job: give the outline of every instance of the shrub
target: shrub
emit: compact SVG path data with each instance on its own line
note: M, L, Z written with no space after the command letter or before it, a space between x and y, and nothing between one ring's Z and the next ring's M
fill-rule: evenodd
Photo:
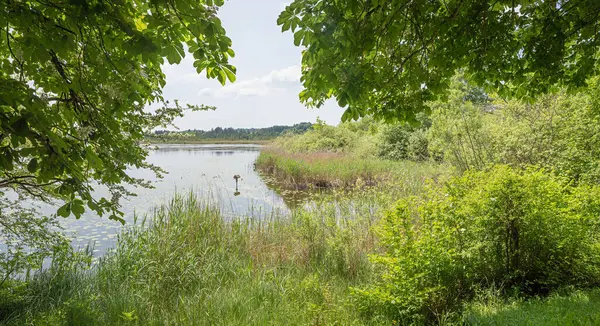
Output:
M55 265L76 262L86 265L88 261L84 254L76 252L71 245L71 239L65 235L56 217L40 216L36 207L30 208L21 207L19 200L11 200L5 197L0 203L0 289L2 289L5 282L18 277L28 276L31 271L39 269L45 260L53 260ZM4 194L0 190L0 197ZM0 316L2 307L0 302Z
M358 305L363 312L395 319L407 323L439 320L446 314L459 308L463 301L471 298L476 288L498 286L527 294L543 294L557 287L568 285L579 287L597 285L600 275L600 243L599 238L600 188L587 186L571 187L561 178L553 176L541 170L528 169L520 172L507 166L498 166L486 172L467 172L464 176L451 179L442 187L431 187L422 197L412 197L398 202L394 210L387 212L380 228L380 238L386 253L373 256L372 260L379 268L379 281L369 288L355 290Z
M337 127L328 125L317 119L317 123L313 125L312 129L303 134L297 135L288 134L280 137L275 140L275 146L285 149L290 152L297 153L326 152L346 152L350 150L356 142L360 134L347 128Z
M594 84L583 92L572 94L563 91L539 97L534 103L524 103L516 101L489 103L477 103L468 101L470 97L462 82L455 80L448 101L430 103L432 110L432 125L428 132L429 148L432 153L439 153L444 159L462 171L470 169L482 169L491 164L505 164L521 168L531 165L538 165L551 169L556 173L578 182L600 183L600 133L600 114L596 100L600 92L600 86Z
M418 121L422 124L417 127L403 123L386 125L382 127L379 135L378 152L378 156L386 159L397 160L403 160L407 159L417 161L427 160L429 157L429 152L428 148L429 144L426 134L426 130L431 126L430 120L423 115L418 115Z
M408 145L411 132L410 127L403 124L398 124L396 125L388 125L382 128L380 136L380 141L378 145L379 152L378 155L383 158L394 160L400 160L408 158Z

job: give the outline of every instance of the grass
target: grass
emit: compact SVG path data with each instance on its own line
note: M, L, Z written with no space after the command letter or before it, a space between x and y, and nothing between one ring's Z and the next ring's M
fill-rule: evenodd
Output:
M514 299L502 300L499 295L486 296L471 303L465 311L465 323L475 325L574 325L600 325L600 288L590 290L574 290L561 294L554 294L547 298L526 300L522 299Z
M3 289L0 294L0 324L15 325L239 325L352 325L375 324L393 325L394 321L374 320L359 314L353 303L350 287L362 287L372 282L373 272L367 256L379 249L372 227L379 217L379 210L389 204L395 195L385 196L373 189L354 197L328 198L296 211L291 217L269 216L267 220L254 218L226 222L213 206L192 196L176 196L169 204L156 209L146 221L130 228L120 235L116 249L108 254L90 271L71 265L55 265L49 270L38 274L26 283L15 282L9 290ZM567 292L544 299L505 299L498 293L488 292L467 304L464 311L438 322L449 325L595 325L600 324L600 290Z
M425 180L443 179L450 171L442 165L402 162L374 161L349 165L346 157L329 154L290 154L268 151L261 154L259 161L269 160L274 173L285 180L285 173L295 173L289 180L291 186L297 186L299 179L308 184L327 171L334 175L328 178L335 187L326 192L313 195L308 203L293 209L290 217L274 214L226 220L212 204L192 195L179 195L121 234L115 248L89 270L73 261L56 261L50 269L36 273L24 282L13 280L0 289L0 324L13 325L303 325L330 325L399 324L392 320L376 319L359 311L353 289L367 288L378 274L369 259L371 254L383 252L374 228L384 211L400 198L421 193ZM542 299L508 298L500 292L486 291L471 302L466 302L462 311L453 311L436 323L448 325L600 325L600 289L563 291ZM373 185L366 185L365 176L386 176Z
M342 154L325 152L311 153L291 153L273 148L263 149L256 162L257 169L276 179L283 187L291 189L342 188L351 189L357 187L383 185L388 186L395 185L420 187L428 179L436 180L448 174L450 170L445 166L434 163L402 161L398 162L373 158L362 159Z
M226 222L218 210L191 195L186 197L177 196L168 205L158 208L148 220L152 227L138 225L121 234L115 250L109 253L91 270L55 265L50 269L31 278L20 292L19 300L4 300L0 311L11 311L1 316L6 324L92 325L119 324L157 325L180 324L230 325L235 324L360 324L364 322L351 305L349 288L369 282L372 271L366 255L376 249L376 240L370 228L377 216L377 209L382 203L369 196L363 196L361 201L338 201L334 199L315 203L310 207L295 211L291 217L271 216L266 220L251 218Z

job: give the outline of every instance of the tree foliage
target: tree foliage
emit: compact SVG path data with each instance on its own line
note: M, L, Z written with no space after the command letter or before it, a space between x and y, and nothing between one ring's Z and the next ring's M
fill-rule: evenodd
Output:
M194 66L198 73L205 71L207 78L216 78L222 83L235 80L235 68L227 62L234 53L216 12L224 0L111 0L73 1L39 0L35 1L7 0L0 5L0 135L0 194L10 187L21 195L41 199L61 198L66 202L58 211L58 215L79 217L87 207L101 215L109 211L111 219L121 220L118 198L131 193L124 185L149 186L144 181L127 176L127 168L149 168L160 174L160 169L145 162L146 150L138 145L146 130L170 123L174 117L181 116L184 108L176 102L171 106L160 93L166 81L160 66L166 63L175 64L180 62L186 50L194 55ZM109 187L111 198L96 198L92 196L93 184ZM143 108L158 103L160 108L151 113ZM208 107L187 105L189 109L208 109Z
M294 45L304 46L302 76L304 88L299 98L309 105L319 107L325 100L334 96L340 106L346 107L343 120L369 115L389 119L414 120L417 112L429 110L425 103L443 95L457 69L464 69L467 77L487 90L497 92L502 96L529 98L553 89L556 85L575 87L584 86L588 77L598 73L599 48L598 23L600 19L600 2L593 0L574 1L502 0L465 1L461 0L434 1L424 0L372 0L294 0L279 16L278 23L284 31L294 31Z

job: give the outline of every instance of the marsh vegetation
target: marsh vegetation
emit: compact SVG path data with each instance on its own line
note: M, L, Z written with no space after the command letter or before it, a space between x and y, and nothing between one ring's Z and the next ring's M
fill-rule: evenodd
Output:
M206 325L312 324L313 325L600 325L600 1L357 1L289 0L276 21L282 32L291 31L303 63L244 81L221 92L208 88L194 94L275 96L285 94L273 82L302 82L299 99L305 106L319 108L334 99L343 110L339 126L319 120L292 126L171 132L185 111L215 110L215 107L194 102L181 104L162 93L167 82L166 63L179 65L188 53L194 73L180 77L186 81L197 72L224 85L236 81L235 52L220 18L225 0L107 1L10 0L0 6L0 325ZM63 229L70 222L100 238L103 247L78 247ZM166 145L222 140L253 150L232 149L230 146ZM170 183L160 198L149 190L170 171ZM262 35L245 45L273 53L278 45L257 43ZM243 146L241 143L270 140L259 154L256 146ZM148 140L160 143L160 151L148 146ZM214 155L204 158L208 146ZM262 16L244 12L245 18Z
M508 323L573 324L598 322L600 266L600 187L595 185L594 170L580 167L594 163L593 153L564 157L546 154L561 149L567 141L574 152L596 138L593 111L586 111L586 94L557 96L551 108L537 104L516 110L518 104L476 103L462 100L448 103L444 114L427 118L417 127L383 124L370 118L333 127L320 123L304 134L280 137L253 158L262 179L289 204L289 210L250 210L225 217L219 203L193 192L175 194L171 201L136 219L123 230L113 248L92 265L86 254L55 259L48 269L29 273L24 282L15 279L3 284L2 321L8 324L189 324L503 324ZM517 123L527 110L553 110L552 121L537 117L535 126ZM579 101L578 109L589 114L571 115L559 101ZM524 134L542 140L532 143L508 141ZM497 135L492 132L509 119L518 119ZM591 122L569 124L575 118ZM548 126L560 118L562 124Z

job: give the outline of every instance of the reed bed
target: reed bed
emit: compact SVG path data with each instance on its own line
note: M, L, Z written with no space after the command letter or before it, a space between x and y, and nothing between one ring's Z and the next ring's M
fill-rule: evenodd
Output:
M2 317L5 324L79 324L84 325L129 324L150 325L183 324L229 325L236 324L362 324L361 318L350 305L350 288L368 282L372 274L368 254L376 250L377 243L371 227L379 217L379 210L389 203L372 192L357 201L330 198L296 210L289 216L273 214L225 220L215 205L197 198L192 194L185 196L178 195L169 203L155 209L153 213L139 220L119 236L117 246L90 269L56 263L50 269L34 274L18 296L22 299Z
M327 152L305 153L294 153L286 152L276 148L268 148L262 150L256 162L256 168L277 180L278 184L285 188L302 190L339 188L352 189L357 187L383 185L387 186L394 185L412 186L421 187L429 178L435 182L449 174L451 170L447 166L432 162L393 161L374 158L358 158L344 154Z
M393 320L375 319L359 312L354 291L372 285L377 275L369 256L383 252L376 235L382 215L400 198L421 194L426 183L440 183L451 171L441 165L403 162L367 161L348 167L345 157L333 154L289 154L267 151L259 157L258 167L270 160L274 174L299 169L291 184L326 171L363 168L371 174L360 172L339 172L335 178L345 181L327 191L313 194L305 204L292 209L291 213L254 211L250 216L226 217L210 199L196 197L193 193L178 195L146 216L139 216L134 223L119 235L116 246L91 267L83 261L55 261L48 269L34 273L23 282L17 281L0 290L0 324L13 325L333 325L395 324ZM598 290L578 290L555 294L545 299L519 300L488 291L465 303L464 309L436 322L443 325L486 324L496 325L511 324L597 324L600 319ZM386 175L383 183L367 184L365 175Z

